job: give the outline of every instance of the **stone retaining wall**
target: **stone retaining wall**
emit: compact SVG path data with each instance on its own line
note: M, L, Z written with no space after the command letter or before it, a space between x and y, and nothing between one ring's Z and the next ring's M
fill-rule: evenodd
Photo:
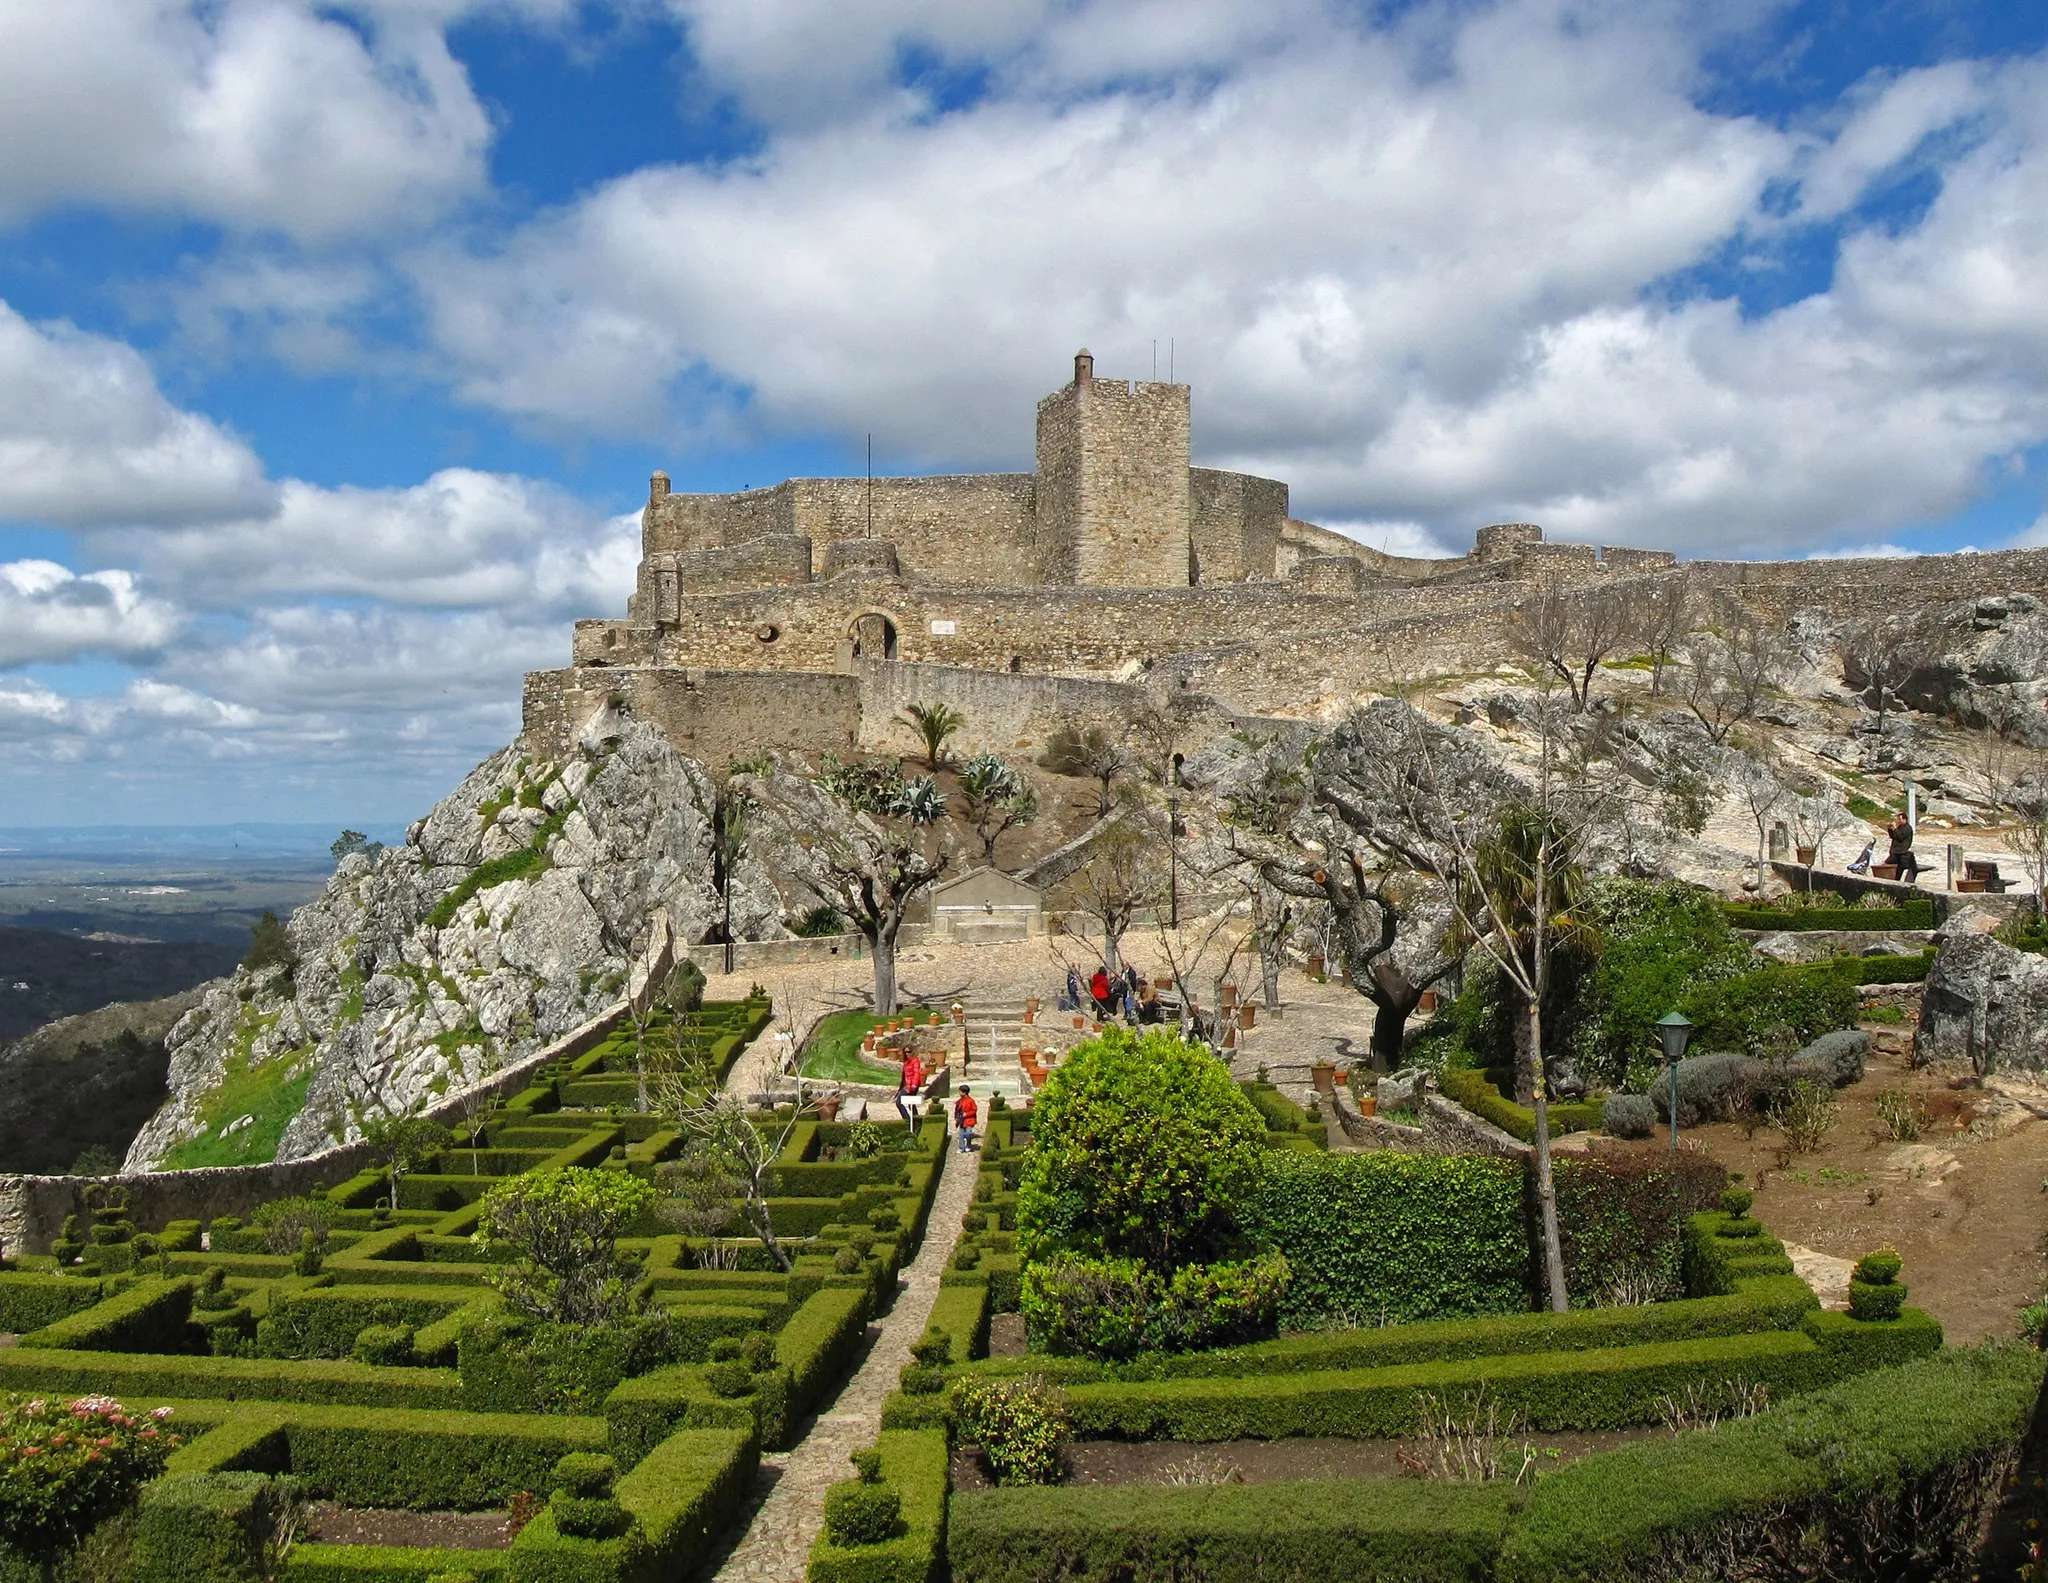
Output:
M349 1179L371 1160L368 1146L356 1142L288 1162L150 1173L124 1173L100 1178L28 1175L0 1175L0 1241L8 1251L46 1252L68 1214L82 1212L82 1190L93 1181L117 1183L128 1190L132 1219L144 1230L161 1230L169 1221L246 1215L265 1200L302 1194ZM424 1114L447 1123L461 1118L466 1101L483 1092L497 1099L523 1088L538 1066L585 1053L609 1034L626 1014L622 1001L546 1047L431 1107Z

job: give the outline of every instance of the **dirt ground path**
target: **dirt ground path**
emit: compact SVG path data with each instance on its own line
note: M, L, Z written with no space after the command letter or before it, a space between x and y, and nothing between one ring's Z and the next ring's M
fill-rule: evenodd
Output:
M2048 1126L1976 1087L1955 1087L1949 1075L1909 1069L1902 1054L1874 1054L1863 1080L1840 1092L1841 1116L1820 1151L1785 1158L1781 1134L1765 1125L1746 1136L1744 1126L1725 1122L1686 1133L1758 1189L1755 1211L1776 1237L1847 1260L1887 1244L1903 1255L1910 1302L1939 1318L1952 1344L2013 1335L2017 1308L2041 1298L2048 1279ZM1888 1137L1875 1105L1879 1092L1902 1089L1921 1098L1929 1123L1911 1144Z
M744 1532L715 1572L716 1583L802 1583L811 1545L822 1528L824 1492L834 1483L853 1475L848 1454L873 1443L880 1427L881 1412L926 1325L975 1188L979 1157L958 1155L949 1136L940 1183L920 1250L904 1273L895 1304L870 1331L871 1344L861 1367L790 1452L764 1454L755 1500L745 1515Z

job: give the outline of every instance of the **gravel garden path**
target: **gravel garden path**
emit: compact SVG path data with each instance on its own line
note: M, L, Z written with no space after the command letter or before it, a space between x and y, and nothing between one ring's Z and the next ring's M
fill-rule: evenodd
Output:
M716 1583L802 1583L811 1546L822 1527L824 1494L831 1484L853 1475L848 1454L875 1442L885 1400L895 1390L914 1343L922 1336L973 1195L978 1172L978 1157L960 1158L949 1135L940 1182L921 1249L902 1275L897 1299L889 1312L870 1328L871 1346L860 1368L792 1451L764 1454L755 1500L743 1516L744 1532L716 1571Z

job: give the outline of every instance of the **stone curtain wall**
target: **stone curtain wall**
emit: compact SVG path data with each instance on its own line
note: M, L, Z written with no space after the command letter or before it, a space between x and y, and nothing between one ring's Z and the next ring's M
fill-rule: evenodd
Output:
M1366 600L1308 594L1283 583L1241 584L1205 589L1120 590L1059 587L1028 589L945 588L869 579L737 592L692 600L687 622L659 633L645 624L578 623L574 652L577 663L828 670L841 665L840 648L857 616L872 610L888 616L898 631L897 659L1008 670L1111 675L1130 663L1218 645L1353 626L1390 596L1413 609L1413 592L1373 587ZM1500 584L1431 592L1433 604L1484 598L1498 605Z
M848 754L856 747L861 723L860 686L855 677L824 672L782 672L750 670L642 669L591 667L529 673L525 680L522 738L533 755L560 759L574 754L581 727L614 696L626 713L659 726L677 750L720 775L733 757L753 755L770 744L813 756L829 751Z
M1133 684L1059 676L1020 674L918 663L864 662L859 666L862 748L870 752L900 754L916 750L910 731L896 720L908 705L944 702L963 714L967 721L949 746L959 756L986 750L1010 757L1036 754L1057 727L1099 727L1121 735L1133 713L1146 703L1145 689ZM1201 723L1204 730L1221 732L1237 721L1217 710L1213 719Z

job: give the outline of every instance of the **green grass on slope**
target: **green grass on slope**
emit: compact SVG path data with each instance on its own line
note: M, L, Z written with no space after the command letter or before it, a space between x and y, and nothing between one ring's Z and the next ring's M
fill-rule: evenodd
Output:
M866 1032L888 1020L864 1011L847 1011L829 1016L819 1024L806 1047L802 1070L804 1076L836 1081L873 1083L889 1081L885 1075L861 1062L859 1051Z

